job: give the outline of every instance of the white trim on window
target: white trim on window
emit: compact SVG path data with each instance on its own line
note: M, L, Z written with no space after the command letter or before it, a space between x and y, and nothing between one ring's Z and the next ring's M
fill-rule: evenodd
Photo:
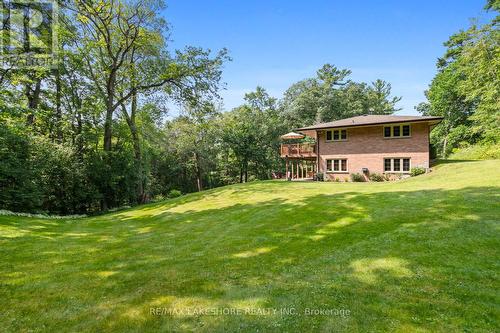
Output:
M348 173L348 159L344 158L334 158L330 159L330 158L325 160L326 166L326 172L329 173Z
M334 142L347 141L348 139L348 132L346 128L341 128L337 129L325 130L325 142ZM330 134L330 139L328 139L328 134ZM337 139L335 139L335 134L337 134ZM344 137L344 138L341 137L345 136Z
M394 124L386 125L382 126L382 134L384 139L395 139L406 138L410 138L411 136L412 131L411 124L406 123L402 123L400 124ZM406 127L408 128L408 135L403 135L405 126ZM397 128L399 132L398 136L393 135L395 134L395 128ZM389 136L386 136L386 128L389 129Z
M383 167L384 173L410 173L411 167L411 158L409 157L387 157L383 159ZM386 170L386 161L390 161L390 170ZM407 168L404 167L407 165ZM397 163L394 162L397 161ZM400 170L395 170L398 169Z

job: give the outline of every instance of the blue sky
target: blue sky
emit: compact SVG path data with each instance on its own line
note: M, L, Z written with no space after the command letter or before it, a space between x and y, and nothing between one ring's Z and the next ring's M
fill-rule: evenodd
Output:
M371 82L378 78L386 80L392 84L393 94L402 97L399 107L404 109L397 114L417 114L412 107L425 100L424 92L436 72L435 65L437 58L444 53L443 43L452 34L462 28L468 27L471 18L479 18L482 22L490 16L483 11L485 1L476 0L366 1L331 0L294 1L262 0L234 1L220 0L169 0L163 14L171 26L172 49L190 45L217 50L224 47L228 48L233 61L225 65L223 79L227 85L222 94L225 110L242 104L244 93L254 90L257 85L263 86L272 96L280 98L285 90L293 83L305 78L314 76L317 69L327 62L353 71L351 79L356 81Z

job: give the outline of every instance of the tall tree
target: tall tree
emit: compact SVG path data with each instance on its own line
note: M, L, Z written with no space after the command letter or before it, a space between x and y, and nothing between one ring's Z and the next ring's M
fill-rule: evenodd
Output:
M468 117L473 113L473 105L466 102L464 97L457 89L457 85L459 78L458 72L452 66L442 71L434 78L430 89L426 94L431 106L428 110L423 110L423 115L444 116L443 120L432 134L432 141L440 151L440 155L444 157L448 155L452 148L456 146L457 142L450 142L450 137L454 137L459 141L469 134L466 128L457 126L466 124ZM460 128L460 133L456 132L452 135L455 128Z
M431 136L432 143L438 146L442 157L446 157L452 150L463 144L473 144L479 142L497 143L500 138L500 111L500 48L499 15L490 22L481 26L473 24L466 30L462 30L450 37L444 44L447 48L443 57L438 60L437 64L438 72L430 85L426 95L430 105L422 111L427 115L442 115L444 119ZM486 8L490 10L498 10L498 1L489 1Z
M300 81L292 85L285 93L281 105L282 114L289 127L298 127L364 114L390 114L399 110L395 105L400 101L400 97L391 97L391 85L383 80L376 80L370 87L364 83L356 83L348 78L351 73L349 69L339 69L331 64L326 64L316 72L316 77Z
M279 158L279 135L283 133L285 127L279 115L276 98L271 97L262 87L257 87L256 91L245 94L245 101L246 103L224 114L222 125L222 136L223 144L230 152L235 159L239 172L239 182L245 182L249 180L249 174L259 179L265 179L270 178L272 170L280 168L281 162Z
M208 171L212 168L218 152L217 143L218 126L220 118L220 113L212 103L202 103L188 106L184 109L182 115L170 123L168 129L169 137L176 152L186 169L191 170L195 180L197 190L202 191L205 187Z
M89 76L103 99L106 107L105 114L104 135L103 146L105 151L110 151L112 146L112 121L115 110L140 90L145 90L165 84L169 78L158 78L153 82L140 82L124 91L120 91L120 84L134 60L133 53L142 48L142 43L147 42L147 47L151 46L150 41L156 42L160 48L163 42L161 35L153 36L153 32L158 33L162 28L163 21L156 17L155 10L160 9L163 3L154 1L137 1L132 3L123 1L92 1L76 0L74 9L78 23L79 45L79 51L83 56Z
M391 84L379 79L371 83L373 84L368 88L368 106L370 114L391 114L402 109L396 108L396 104L401 100L401 97L391 97Z
M210 59L210 51L189 47L183 52L177 50L174 58L166 50L166 23L156 14L164 5L161 0L155 1L139 0L131 2L125 1L91 2L76 0L80 39L79 52L83 54L87 72L105 104L105 117L103 139L103 151L112 151L112 125L114 112L119 107L131 132L135 154L138 182L137 189L139 202L144 202L144 179L140 138L135 121L140 94L150 94L160 89L175 98L188 99L203 93L216 95L220 79L222 62L227 58L225 49L221 51L214 57Z

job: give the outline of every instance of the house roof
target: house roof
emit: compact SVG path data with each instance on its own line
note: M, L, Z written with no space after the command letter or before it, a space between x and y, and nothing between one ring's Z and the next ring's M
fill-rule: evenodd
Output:
M331 128L346 127L365 126L389 123L414 122L419 122L426 121L435 124L439 123L444 117L424 116L407 116L385 115L363 115L330 122L322 123L311 126L299 128L296 130L314 130Z

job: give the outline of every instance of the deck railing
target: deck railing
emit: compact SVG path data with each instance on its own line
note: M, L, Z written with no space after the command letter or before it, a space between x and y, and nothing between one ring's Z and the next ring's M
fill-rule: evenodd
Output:
M315 157L316 155L316 145L313 143L308 143L306 144L282 144L281 147L281 156L284 157Z

